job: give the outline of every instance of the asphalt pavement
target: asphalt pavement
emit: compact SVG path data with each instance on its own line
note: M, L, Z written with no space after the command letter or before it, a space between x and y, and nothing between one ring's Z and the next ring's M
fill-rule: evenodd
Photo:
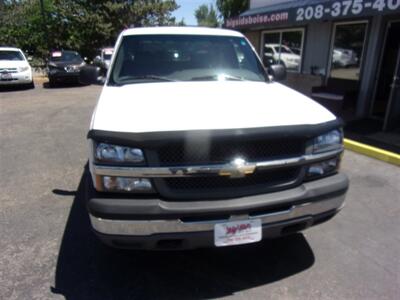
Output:
M177 252L148 252L115 250L102 245L90 231L88 218L83 206L83 185L82 177L87 160L86 136L91 114L101 89L97 86L74 86L49 89L37 84L35 90L0 90L0 299L204 299L226 297L241 299L399 299L400 291L400 168L386 163L346 151L341 169L349 176L351 183L345 208L333 220L296 235L247 246Z

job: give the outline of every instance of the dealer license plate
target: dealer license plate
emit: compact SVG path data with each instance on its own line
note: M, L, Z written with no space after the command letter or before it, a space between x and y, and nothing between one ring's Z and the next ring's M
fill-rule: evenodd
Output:
M260 219L254 219L250 220L246 220L236 221L224 223L215 224L214 229L214 238L215 246L219 247L252 243L259 242L262 238L262 227Z
M11 73L2 73L0 79L5 80L12 79L12 77Z

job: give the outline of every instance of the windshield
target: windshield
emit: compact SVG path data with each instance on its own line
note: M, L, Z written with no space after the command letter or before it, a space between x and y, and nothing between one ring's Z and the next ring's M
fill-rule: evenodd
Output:
M7 50L0 50L0 60L20 61L22 61L24 60L24 58L21 52L17 51Z
M113 55L110 54L104 54L103 56L104 60L111 60L111 56Z
M233 80L266 81L266 76L263 68L246 39L239 37L193 35L134 35L124 37L119 48L109 81L111 85L118 85L130 83L158 81L200 81Z
M67 61L82 62L83 60L80 55L76 52L69 52L66 51L62 52L56 52L52 53L52 55L50 59L50 61Z

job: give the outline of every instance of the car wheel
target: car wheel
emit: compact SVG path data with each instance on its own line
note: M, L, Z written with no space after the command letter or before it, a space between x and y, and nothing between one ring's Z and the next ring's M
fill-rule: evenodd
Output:
M52 88L56 86L56 83L54 79L50 77L49 78L49 82L48 83L50 88Z
M32 79L32 82L27 85L27 88L30 89L34 89L35 87L34 81Z

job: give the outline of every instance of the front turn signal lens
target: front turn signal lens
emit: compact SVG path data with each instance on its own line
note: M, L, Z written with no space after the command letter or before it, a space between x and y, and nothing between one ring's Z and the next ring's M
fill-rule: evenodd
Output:
M116 192L120 192L145 193L154 192L152 184L150 180L146 178L121 177L110 176L103 176L103 182L104 191Z

